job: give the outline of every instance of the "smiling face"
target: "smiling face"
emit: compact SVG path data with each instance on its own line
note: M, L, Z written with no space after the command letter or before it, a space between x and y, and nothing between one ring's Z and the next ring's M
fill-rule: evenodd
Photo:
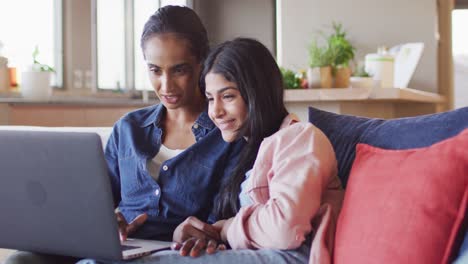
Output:
M191 51L188 41L170 33L156 35L148 39L145 44L144 49L144 56L148 67L149 77L151 83L162 104L168 109L174 109L186 107L199 103L203 98L198 87L198 78L201 70L201 66Z
M208 113L211 119L220 130L224 141L229 142L235 141L239 136L239 130L246 120L248 111L247 106L240 93L236 84L227 80L223 75L210 72L205 76L206 89L205 93L208 100Z

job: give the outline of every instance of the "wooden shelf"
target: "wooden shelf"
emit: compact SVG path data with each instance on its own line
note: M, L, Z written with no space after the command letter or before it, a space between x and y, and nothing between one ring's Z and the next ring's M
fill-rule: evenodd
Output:
M285 90L284 98L285 102L314 102L337 101L372 101L376 100L383 101L413 102L428 103L441 103L445 102L445 98L439 94L428 92L407 88L376 88L372 89L364 88L331 88L329 89L307 89Z

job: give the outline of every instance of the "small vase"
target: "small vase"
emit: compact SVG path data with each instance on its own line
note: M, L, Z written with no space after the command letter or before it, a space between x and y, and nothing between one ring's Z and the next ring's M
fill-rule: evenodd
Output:
M50 84L50 72L34 71L23 71L21 77L21 85L20 89L21 93L24 98L37 99L47 99L51 96L52 90Z
M335 83L334 87L337 88L347 88L351 85L350 84L351 71L349 67L338 67L337 69L336 67L335 78Z
M372 77L351 77L350 80L350 84L352 88L373 88L374 86L374 81Z
M309 89L316 88L320 88L321 86L320 79L321 81L320 74L320 68L318 67L311 68L309 67L306 74L307 78L307 84Z
M332 86L333 81L332 74L332 70L331 66L327 66L325 67L321 67L320 70L320 84L321 88L331 88Z

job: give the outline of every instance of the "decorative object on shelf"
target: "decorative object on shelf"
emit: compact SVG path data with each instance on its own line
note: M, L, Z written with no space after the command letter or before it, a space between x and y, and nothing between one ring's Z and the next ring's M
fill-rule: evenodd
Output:
M8 68L8 60L6 57L2 56L3 43L0 40L0 91L6 91L9 89L10 85L9 73Z
M344 67L345 66L340 66L334 69L334 87L337 88L346 88L350 86L351 70L348 66Z
M309 46L308 50L309 54L309 67L307 71L307 78L308 88L331 88L333 79L332 74L332 65L335 59L334 51L327 46L320 46L315 39Z
M296 73L293 71L289 69L283 68L285 67L280 67L281 72L282 74L284 86L287 89L298 89L305 88L307 87L305 81L306 83L304 76L305 75L303 71L300 71Z
M394 86L400 88L404 88L409 87L409 84L424 50L424 43L420 42L415 43L408 43L395 46L389 49L389 53L393 55L395 59L394 64Z
M21 75L21 92L22 96L26 98L37 99L46 99L50 97L52 90L50 85L50 81L51 73L56 71L51 67L41 63L37 59L39 52L37 45L32 55L33 59L33 64L23 71Z
M328 46L334 55L335 54L334 60L332 65L334 73L335 80L334 85L335 88L345 88L349 87L349 82L351 75L351 71L348 63L354 59L354 53L355 49L349 40L346 35L347 34L343 27L341 23L333 22L332 25L334 31L327 39Z
M350 84L351 88L372 88L375 86L375 82L371 76L365 71L365 69L363 65L362 65L357 67L357 68L353 73L350 79Z
M17 68L15 67L10 67L8 68L9 74L10 84L10 88L13 90L17 88L18 84Z
M365 57L365 71L372 75L374 80L380 81L380 88L394 88L394 56L390 54L385 46L381 46L383 47L379 47L377 53L367 54Z
M349 67L349 62L353 60L355 49L347 37L347 34L341 23L332 22L333 32L329 35L321 34L325 42L325 46L320 46L315 39L308 47L309 57L309 69L307 72L309 88L331 88L332 86L335 88L345 88L349 87L349 82L351 74L351 71Z

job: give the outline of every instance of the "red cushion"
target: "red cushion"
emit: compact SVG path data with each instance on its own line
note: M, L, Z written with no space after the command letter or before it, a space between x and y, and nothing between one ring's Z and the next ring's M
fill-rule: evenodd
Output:
M454 240L467 212L468 186L468 128L458 135L425 148L402 150L386 150L358 143L356 158L353 165L345 195L344 204L337 225L334 256L335 263L426 263L446 263L451 257Z

